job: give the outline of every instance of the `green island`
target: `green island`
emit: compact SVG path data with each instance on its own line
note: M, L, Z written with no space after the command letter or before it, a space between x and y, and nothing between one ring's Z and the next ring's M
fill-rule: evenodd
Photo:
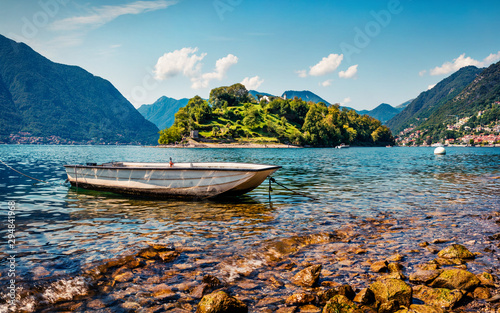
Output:
M259 97L259 102L252 96L248 92L244 85L238 84L216 88L211 90L208 101L198 96L191 98L186 106L180 109L175 115L175 120L172 126L160 131L159 144L168 145L187 142L188 138L193 138L201 142L218 143L233 143L274 144L278 143L299 146L324 147L334 147L342 144L360 146L384 146L394 144L394 139L389 128L385 126L378 120L367 115L360 115L356 111L341 107L337 104L328 106L322 102L316 103L304 101L296 97L292 99L285 99L278 97Z

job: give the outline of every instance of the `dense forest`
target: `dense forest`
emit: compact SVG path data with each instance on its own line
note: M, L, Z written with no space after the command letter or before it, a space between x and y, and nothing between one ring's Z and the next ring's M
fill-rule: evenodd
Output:
M196 96L190 99L187 105L179 110L175 115L175 122L171 127L160 131L159 144L169 144L181 141L188 136L192 130L198 130L202 139L218 142L230 141L279 142L287 144L332 147L342 143L361 146L381 146L394 143L394 139L388 127L382 125L380 121L366 115L359 115L354 110L342 109L337 104L328 106L323 103L306 102L298 98L290 99L284 99L277 97L263 97L259 103L248 92L242 84L235 84L231 86L215 88L211 91L208 101Z

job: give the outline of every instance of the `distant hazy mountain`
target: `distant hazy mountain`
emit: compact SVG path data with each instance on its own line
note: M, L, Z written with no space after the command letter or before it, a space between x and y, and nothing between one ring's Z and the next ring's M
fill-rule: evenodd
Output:
M301 98L304 101L308 102L310 101L315 103L322 102L328 105L331 104L325 100L317 95L310 91L304 90L306 91L298 91L288 90L290 91L285 91L282 95L283 99L286 95L286 99L292 99L295 97Z
M156 126L142 117L109 81L93 75L79 67L54 63L39 54L23 43L18 43L0 35L0 114L1 118L0 133L4 136L17 131L29 132L34 136L46 137L53 135L66 139L79 141L98 140L102 138L105 142L138 143L155 143L158 137Z
M441 107L442 105L456 96L468 85L472 82L483 69L479 69L474 66L468 66L461 69L450 76L444 79L431 89L423 92L415 99L401 112L386 123L395 134L412 124L416 125L416 126L421 124Z
M138 111L148 120L153 123L161 130L169 127L173 125L175 118L175 113L177 113L179 109L187 105L189 99L185 98L178 100L164 96L152 104L145 104L138 108Z
M248 93L253 96L256 100L259 100L257 96L258 95L265 96L274 97L276 96L268 93L261 92L254 90L249 90Z
M407 107L414 99L409 99L411 100L406 101L399 105L394 108L399 109L400 109L400 111Z
M369 116L373 117L379 120L383 123L387 122L389 120L399 113L402 109L395 108L388 104L384 103L382 103L374 109L372 110L366 110L358 111L358 113L362 115L365 114Z

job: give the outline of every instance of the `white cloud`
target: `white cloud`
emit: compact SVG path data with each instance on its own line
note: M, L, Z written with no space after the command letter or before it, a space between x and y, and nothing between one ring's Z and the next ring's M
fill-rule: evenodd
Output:
M322 86L325 87L331 86L332 80L330 79L331 80L327 80L319 84Z
M345 78L347 79L355 77L355 76L357 73L357 69L358 65L352 65L354 66L350 66L346 71L342 71L338 74L340 78Z
M192 84L191 88L195 89L206 88L209 86L210 81L215 79L220 80L225 76L227 72L230 67L238 62L238 58L232 54L228 54L227 56L216 61L216 65L214 71L209 73L205 73L200 76L196 77L196 76L191 78Z
M481 61L476 60L470 57L466 57L465 54L466 53L462 54L451 62L446 62L441 65L429 70L430 75L434 76L439 75L443 75L451 73L456 71L463 67L471 65L479 67L483 67L491 65L491 64L500 60L500 50L496 53L492 53L485 58ZM420 76L422 76L427 72L424 70L419 73Z
M181 73L187 77L200 76L201 66L199 62L206 56L206 52L199 55L194 54L198 51L198 48L182 48L182 49L167 53L159 58L154 70L156 80L162 80L176 76Z
M425 75L427 71L428 70L423 70L419 72L419 76L421 76L421 77Z
M478 66L482 66L482 62L475 60L470 57L465 57L465 53L452 61L454 62L447 62L443 63L443 65L430 70L430 75L434 76L437 75L442 75L451 73L456 71L463 67L471 65Z
M484 59L485 65L488 65L496 62L500 60L500 51L499 51L495 54L491 54L487 57Z
M190 78L192 84L191 88L196 89L205 88L209 86L210 81L216 79L221 80L226 74L230 67L238 62L238 58L232 54L228 54L227 56L217 60L214 71L207 73L202 73L202 63L200 63L207 54L203 53L197 55L198 48L191 48L189 47L167 53L160 57L157 62L154 69L155 78L158 80L163 80L174 77L181 74L186 77Z
M166 8L177 3L177 1L156 0L158 1L138 1L123 5L105 5L100 7L92 8L92 13L84 16L72 17L56 21L49 26L53 30L59 30L66 31L79 29L85 27L97 28L123 15L134 14L134 15Z
M322 76L332 72L336 70L341 63L343 59L343 54L337 55L339 54L331 54L327 57L324 57L320 62L310 68L309 75L314 76Z
M346 97L346 99L345 97L341 103L341 105L344 105L351 102L351 98L350 97Z
M307 71L305 70L296 70L298 71L294 71L298 74L299 77L303 78L307 77Z
M243 84L247 89L248 90L255 90L265 81L258 76L255 76L251 78L248 77L244 78L242 82L240 83Z
M433 85L429 85L427 90L429 90L435 87L437 85L435 84L431 84Z

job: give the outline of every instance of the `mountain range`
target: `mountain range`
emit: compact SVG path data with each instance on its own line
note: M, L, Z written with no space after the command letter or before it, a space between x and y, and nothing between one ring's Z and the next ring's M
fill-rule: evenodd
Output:
M158 137L158 128L152 123L146 120L134 107L109 81L93 75L79 67L55 63L44 57L25 44L16 42L0 35L0 141L18 132L22 132L26 135L41 137L57 136L61 138L78 142L109 143L133 143L150 144L156 142Z
M402 106L394 107L386 103L382 103L374 109L372 110L362 110L357 112L362 115L366 114L367 115L375 118L379 120L383 123L385 123L392 118L401 112L404 108L404 106Z
M44 138L55 136L74 142L97 143L134 143L151 144L157 141L159 129L165 129L173 124L175 113L182 107L186 106L188 99L178 100L166 97L162 97L152 104L141 106L137 111L109 81L93 75L79 67L55 63L39 54L25 44L16 42L0 35L0 142L8 142L8 138L14 134ZM500 102L500 62L483 69L472 66L464 67L413 99L395 107L383 103L373 110L358 111L359 114L365 114L384 122L396 133L410 126L417 127L442 125L452 117L464 117L476 115L480 111L494 109ZM291 98L298 97L305 101L329 103L311 91L298 91L288 90L283 93L281 97ZM273 95L252 90L248 94L273 96Z
M164 129L169 127L173 125L175 118L175 113L177 113L179 109L187 105L189 99L185 98L178 100L164 96L162 96L156 101L152 104L144 104L138 108L139 113L145 118L156 125L160 129Z

